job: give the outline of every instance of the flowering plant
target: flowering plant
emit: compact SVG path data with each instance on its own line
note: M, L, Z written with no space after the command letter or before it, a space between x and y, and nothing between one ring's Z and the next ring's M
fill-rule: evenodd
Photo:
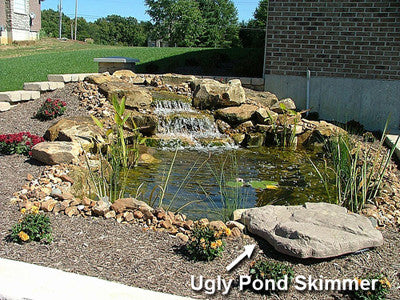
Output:
M52 239L51 231L51 226L49 217L39 212L39 207L34 206L30 210L24 209L26 208L21 209L22 217L13 227L11 231L11 239L13 242L22 243L31 241L35 241L47 243L51 243Z
M53 100L49 97L42 105L39 109L35 116L37 119L42 120L50 120L62 115L63 115L66 109L66 102L59 99L55 99Z
M32 134L28 132L19 132L21 133L0 135L0 153L5 154L16 154L31 155L31 151L32 147L39 143L44 141L43 138Z
M373 290L372 288L365 290L359 289L353 291L353 298L363 300L377 300L386 299L386 295L391 287L391 283L384 274L378 274L370 274L366 275L364 279L368 280L370 283L370 287L374 286L375 287ZM360 285L362 279L355 278ZM373 283L374 280L376 282L375 286Z
M229 228L222 230L216 231L206 226L198 224L192 229L191 238L189 242L186 246L186 248L191 259L197 261L210 261L219 256L221 256L224 249L225 243L221 238L224 236L228 236L232 234Z

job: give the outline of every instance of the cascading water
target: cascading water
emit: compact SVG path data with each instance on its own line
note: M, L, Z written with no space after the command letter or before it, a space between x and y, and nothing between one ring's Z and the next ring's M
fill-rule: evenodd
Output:
M192 107L190 102L188 102L177 100L160 100L153 102L154 112L159 117L159 123L157 137L166 141L166 144L171 145L170 141L172 140L184 142L187 146L194 147L207 147L219 145L232 146L229 138L219 132L212 116L197 110Z

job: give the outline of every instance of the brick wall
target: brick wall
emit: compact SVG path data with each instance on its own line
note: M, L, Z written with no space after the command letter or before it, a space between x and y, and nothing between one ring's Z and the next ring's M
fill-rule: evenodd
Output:
M36 16L36 17L33 21L32 25L31 26L31 31L37 32L40 31L41 27L41 9L40 0L29 0L30 13L34 13Z
M270 0L267 48L266 74L279 75L296 75L305 76L308 67L311 71L313 76L321 76L359 78L400 80L400 0Z
M0 1L0 26L4 26L5 28L6 24L6 20L5 5L5 1Z

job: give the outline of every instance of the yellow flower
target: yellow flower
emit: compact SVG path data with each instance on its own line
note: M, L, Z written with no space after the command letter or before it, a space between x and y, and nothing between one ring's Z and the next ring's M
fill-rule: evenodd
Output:
M31 211L33 214L37 214L39 212L39 208L35 206L34 205L31 209Z
M212 242L211 244L211 248L214 249L216 249L217 245L216 242Z
M18 235L21 240L24 241L24 242L29 240L29 235L27 234L23 231L21 231Z
M200 240L200 243L204 243L205 241L204 237L203 239L202 237Z
M216 231L214 234L214 237L218 238L220 235L220 233Z
M225 229L225 233L228 237L229 236L232 234L230 229L228 228Z
M387 288L391 288L391 284L387 278L385 277L383 278L379 281L382 285L389 287Z
M219 247L222 246L222 241L220 239L216 241L216 245Z
M22 208L21 211L22 214L25 214L26 212L26 208Z
M264 277L266 275L264 274L266 273L262 272L260 273L261 277Z
M206 247L205 243L202 243L201 245L203 249L206 249Z

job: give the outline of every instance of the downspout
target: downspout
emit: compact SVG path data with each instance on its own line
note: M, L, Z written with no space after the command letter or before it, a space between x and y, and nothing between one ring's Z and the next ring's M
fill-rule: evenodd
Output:
M306 100L306 111L307 109L306 116L310 115L309 114L310 98L310 83L311 73L309 69L307 69L307 83Z
M266 63L266 59L267 41L268 26L269 14L269 0L267 3L267 17L266 21L265 36L264 53L263 70L262 79L263 77L264 83L264 91L266 90L266 86L265 88L266 83L265 76Z

